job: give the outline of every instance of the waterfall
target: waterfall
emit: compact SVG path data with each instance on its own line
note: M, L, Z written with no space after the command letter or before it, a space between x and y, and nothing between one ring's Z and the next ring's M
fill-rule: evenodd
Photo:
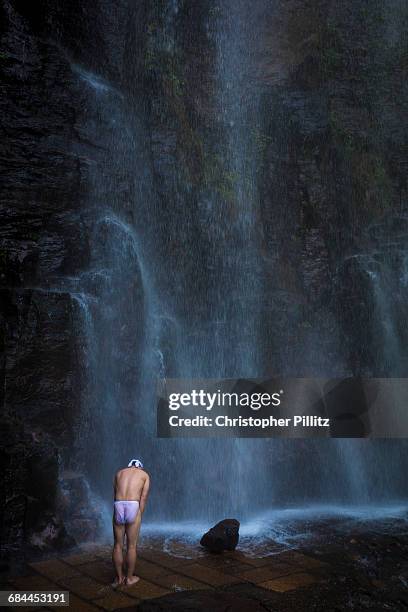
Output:
M273 147L276 159L282 154L261 108L267 91L259 78L257 64L263 43L263 23L275 4L265 1L225 0L202 17L209 46L212 51L207 103L212 120L210 127L193 124L183 88L185 75L179 74L182 2L163 0L162 9L141 29L137 7L131 5L124 39L123 70L115 83L76 64L72 67L87 102L81 128L84 135L98 150L96 163L90 164L87 195L90 254L89 269L69 284L74 296L89 295L91 299L76 298L85 315L81 317L85 338L87 435L82 434L84 462L91 487L109 500L113 473L132 456L142 456L153 482L149 514L151 519L193 519L211 521L229 515L242 519L280 505L316 502L360 504L398 497L404 486L380 465L395 466L400 456L399 447L376 441L240 439L155 439L156 384L158 378L259 378L272 374L286 376L304 376L317 363L320 375L344 377L352 370L341 349L341 331L334 308L298 341L297 322L308 296L294 306L290 299L298 293L281 288L282 270L286 271L286 253L278 250L282 219L269 243L264 235L260 183L265 143ZM403 353L386 283L369 267L369 300L374 302L386 352L382 358L390 374ZM312 292L322 275L323 263L317 269L312 259L325 248L318 229L312 229L304 240L302 274ZM188 155L189 147L195 151L202 167L196 168ZM148 34L142 59L138 56L146 30ZM282 213L284 204L269 213L272 219ZM285 238L289 243L293 238L290 227ZM290 104L299 104L295 95Z

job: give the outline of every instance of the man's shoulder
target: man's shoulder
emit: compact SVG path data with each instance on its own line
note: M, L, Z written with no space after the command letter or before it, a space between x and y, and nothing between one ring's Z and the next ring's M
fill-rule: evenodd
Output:
M142 474L145 478L150 479L150 477L147 471L143 469L140 470Z

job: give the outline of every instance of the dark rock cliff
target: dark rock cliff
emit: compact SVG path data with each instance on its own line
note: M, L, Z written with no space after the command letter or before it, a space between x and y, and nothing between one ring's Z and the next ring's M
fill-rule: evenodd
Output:
M44 33L45 24L35 12L26 14L21 4L4 2L2 8L2 36L1 51L2 85L1 110L4 134L1 151L1 296L2 367L1 371L2 411L1 439L4 482L1 524L3 541L18 546L44 532L44 541L61 540L64 534L56 513L56 493L61 450L69 444L79 407L77 360L73 329L76 308L71 296L58 287L57 278L76 271L87 254L87 241L80 210L81 172L79 158L71 153L79 101L70 88L72 73L59 45Z
M2 82L1 111L3 134L1 149L1 173L2 179L0 244L1 352L1 452L4 467L2 489L1 521L2 541L14 547L26 542L39 548L68 542L58 502L59 479L64 465L75 465L75 458L68 459L78 429L83 387L83 334L81 328L81 299L67 280L76 278L89 264L89 206L87 199L90 165L100 163L101 155L97 143L87 140L84 117L85 95L79 86L75 65L81 54L94 57L87 45L93 32L92 46L98 43L98 19L107 38L99 42L99 59L103 61L104 47L109 46L109 62L105 58L107 70L114 71L115 55L110 50L115 41L108 38L115 26L106 22L110 12L95 4L91 9L78 3L38 2L35 7L19 2L4 1L1 10L1 64Z
M109 142L109 117L103 117L79 82L82 78L103 89L105 81L122 96L129 121L142 134L144 161L151 185L145 205L154 207L161 226L146 227L142 209L135 213L131 207L133 175L117 161L114 178L99 195L102 199L114 199L129 224L143 231L161 260L173 264L171 284L165 266L157 270L158 280L172 298L181 317L189 316L192 327L203 324L220 253L208 250L209 234L206 230L206 205L210 196L218 203L224 222L235 218L232 178L219 161L224 139L215 104L214 33L219 9L206 1L178 3L179 11L169 19L169 2L152 2L102 2L38 2L31 6L18 0L2 0L0 61L2 76L1 115L4 133L0 155L2 182L0 209L1 379L1 452L3 463L1 526L3 540L13 544L51 545L67 541L57 494L62 469L82 470L81 461L70 453L78 432L87 383L83 357L83 303L74 281L94 263L89 241L94 228L94 204L89 199L89 184L107 174L109 161L119 153ZM372 301L371 279L377 274L380 293L393 290L388 271L401 278L406 272L402 244L407 218L406 154L407 128L401 123L408 106L406 22L408 15L402 4L350 0L346 2L293 0L275 3L261 23L251 78L260 98L260 123L251 135L251 145L257 152L263 286L263 327L276 330L273 341L264 333L262 373L406 376L407 353L386 360L382 354L384 315ZM137 361L127 360L128 338L142 333L128 315L118 351L118 364L123 364L122 401L127 406L126 384L137 377ZM397 337L406 338L406 282L398 282L393 306ZM137 269L128 276L136 306L144 304ZM171 329L163 350L171 369ZM207 278L197 275L197 260L208 270ZM179 226L190 231L171 235L168 228ZM69 472L62 490L76 481ZM195 287L187 298L184 288Z

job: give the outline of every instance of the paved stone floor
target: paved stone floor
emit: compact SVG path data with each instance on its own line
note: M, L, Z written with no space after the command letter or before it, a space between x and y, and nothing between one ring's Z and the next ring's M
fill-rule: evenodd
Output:
M324 536L294 550L275 543L250 548L250 554L243 549L216 555L209 554L197 544L186 544L175 539L142 539L139 551L136 572L141 578L136 585L111 588L113 574L110 545L84 545L72 551L28 563L25 574L8 578L10 587L21 590L68 590L70 594L70 610L77 612L89 612L93 610L153 612L263 612L341 612L348 610L379 612L408 612L408 526L404 521L394 533L385 533L380 525L363 532L358 524L356 530L336 535L333 525L325 525L322 532Z
M185 551L189 558L169 554L150 546L139 551L136 574L141 578L138 583L129 587L123 586L115 589L110 586L113 578L110 546L83 546L72 554L31 563L29 574L9 579L12 587L21 590L69 590L71 606L77 612L86 612L94 610L120 610L133 609L142 601L185 590L211 590L237 585L255 585L268 591L281 593L318 583L328 565L311 557L290 551L270 557L255 557L246 555L239 551L229 552L219 555L212 555L200 550L189 549Z

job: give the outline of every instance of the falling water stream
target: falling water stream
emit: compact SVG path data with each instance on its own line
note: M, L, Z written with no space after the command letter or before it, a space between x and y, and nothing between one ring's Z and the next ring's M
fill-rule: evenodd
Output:
M271 301L265 283L267 265L269 278L275 274L264 258L259 183L259 134L263 126L260 110L262 86L256 79L256 59L262 40L262 25L272 4L266 0L224 0L208 19L209 36L214 45L213 72L214 159L225 185L223 196L210 187L199 195L196 210L186 202L188 190L173 185L167 202L160 199L149 147L156 137L148 122L136 83L112 84L78 65L72 67L89 106L84 113L83 131L103 152L100 162L91 168L88 188L91 259L89 269L77 278L66 281L77 305L79 325L83 327L84 377L84 428L79 449L92 490L109 501L113 473L132 456L141 456L154 481L148 519L210 521L231 515L243 520L288 504L299 507L311 503L357 505L391 501L401 496L404 482L395 475L402 471L400 449L380 440L322 440L180 439L155 439L156 386L158 377L207 378L262 377L271 372L271 364L264 362L263 344L274 336L275 329L267 327L265 315ZM384 358L391 367L402 351L395 328L389 293L379 267L360 257L369 278L371 295L383 327ZM162 43L170 57L175 56L179 2L167 1L161 28ZM328 358L324 376L345 376L351 372L340 356L336 371ZM127 35L127 62L137 53L132 36ZM278 375L294 375L289 361ZM302 358L307 362L315 348L305 348ZM130 10L129 31L138 26L130 20L138 12ZM168 135L169 157L176 146ZM333 354L342 355L332 339L324 340L333 344ZM313 336L318 344L322 339L318 328Z

